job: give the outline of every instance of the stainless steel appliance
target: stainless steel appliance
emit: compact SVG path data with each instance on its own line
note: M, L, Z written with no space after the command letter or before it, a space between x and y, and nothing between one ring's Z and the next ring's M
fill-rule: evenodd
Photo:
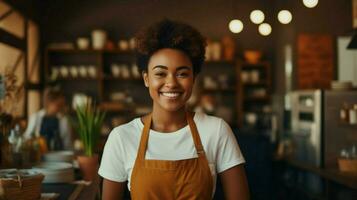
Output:
M346 124L341 122L340 115L340 110L345 105L352 105L357 104L357 91L355 90L342 91L334 90L298 90L300 91L295 91L290 94L291 104L291 137L293 144L293 158L295 160L311 166L329 168L337 168L337 162L341 149L357 144L357 130L355 125Z
M298 161L312 166L321 167L323 163L323 100L324 92L321 90L302 90L298 91L295 91L290 94L291 102L291 136L293 144L293 159Z

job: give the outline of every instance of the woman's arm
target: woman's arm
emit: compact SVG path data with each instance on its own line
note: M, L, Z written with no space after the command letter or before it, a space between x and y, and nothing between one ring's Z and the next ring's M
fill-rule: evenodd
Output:
M226 200L247 200L250 198L248 185L243 165L238 165L226 170L219 174L221 179Z
M122 200L123 198L124 190L126 183L127 182L115 182L104 178L103 181L103 187L102 196L102 200Z

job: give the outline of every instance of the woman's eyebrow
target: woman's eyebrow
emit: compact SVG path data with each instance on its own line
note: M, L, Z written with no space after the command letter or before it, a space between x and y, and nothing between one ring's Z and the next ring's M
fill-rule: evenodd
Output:
M158 66L153 67L153 70L157 68L164 69L166 69L167 71L168 67L166 66L160 65L156 65Z
M192 68L188 66L181 66L177 68L176 71L182 70L187 69L185 70L189 70Z

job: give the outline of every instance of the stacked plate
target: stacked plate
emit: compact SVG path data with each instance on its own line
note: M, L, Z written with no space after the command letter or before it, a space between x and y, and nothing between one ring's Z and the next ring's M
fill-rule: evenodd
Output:
M336 90L349 90L353 88L352 82L348 81L341 82L339 81L332 81L331 85L331 89Z
M74 170L73 165L65 162L43 162L38 165L34 166L33 169L35 171L41 173L45 175L44 183L69 183L74 181Z
M73 163L74 158L74 154L73 151L52 151L43 155L43 158L45 162L64 162Z
M33 177L41 173L35 171L24 169L19 170L17 169L3 169L1 170L0 171L0 178L10 178L18 180L18 176L19 176L23 178L28 178Z

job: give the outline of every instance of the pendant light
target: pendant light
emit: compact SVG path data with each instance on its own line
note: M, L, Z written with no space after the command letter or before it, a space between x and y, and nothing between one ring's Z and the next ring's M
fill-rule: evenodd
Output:
M260 10L253 10L250 14L250 20L255 24L260 24L264 21L265 17L264 13Z
M292 20L292 15L290 11L286 10L281 10L278 14L278 19L280 23L285 24L289 24Z
M265 23L263 23L259 25L258 30L261 35L266 36L270 35L272 31L272 29L270 25L271 24Z
M303 0L303 4L308 8L312 8L316 6L317 6L318 2L318 0Z
M231 32L236 33L240 33L243 29L244 25L243 25L242 21L241 21L237 19L233 19L235 20L231 20L229 24L229 28Z

